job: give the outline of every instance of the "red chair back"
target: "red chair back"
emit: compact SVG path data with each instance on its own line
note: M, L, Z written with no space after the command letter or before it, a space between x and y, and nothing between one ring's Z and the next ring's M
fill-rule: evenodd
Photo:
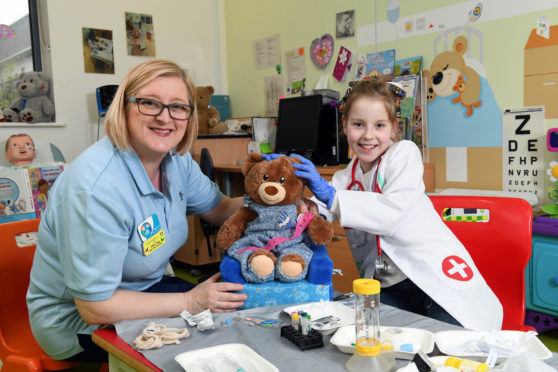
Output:
M532 237L532 209L529 203L523 199L515 198L475 196L453 196L431 195L430 198L436 210L444 220L445 223L467 249L485 280L501 302L504 312L502 330L530 330L533 328L525 325L525 269L531 255ZM484 222L461 221L459 217L444 217L444 212L448 213L446 208L461 209L466 209L465 215L473 209L483 210L488 216L488 220Z
M40 219L33 219L8 223L0 224L0 236L2 240L0 256L0 292L2 296L2 304L0 308L0 358L2 362L2 372L17 371L34 371L67 369L77 364L52 359L45 353L35 340L30 328L26 300L26 296L35 249L35 244L19 247L16 243L16 235L38 231Z

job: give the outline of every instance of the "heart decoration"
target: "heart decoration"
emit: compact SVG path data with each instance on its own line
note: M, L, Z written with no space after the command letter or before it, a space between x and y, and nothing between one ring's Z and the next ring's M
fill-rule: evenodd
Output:
M311 51L310 54L312 61L319 69L324 69L330 61L333 54L334 44L333 38L331 34L324 34L321 38L317 38L312 41L310 48Z

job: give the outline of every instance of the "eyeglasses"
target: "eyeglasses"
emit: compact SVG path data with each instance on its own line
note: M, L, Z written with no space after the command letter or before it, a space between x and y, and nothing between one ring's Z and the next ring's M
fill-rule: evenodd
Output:
M137 103L138 111L143 114L149 116L157 116L162 113L163 109L167 108L169 113L170 117L177 120L188 120L193 112L194 108L192 105L186 104L182 104L176 103L167 105L157 100L146 98L134 97L130 97L128 101Z

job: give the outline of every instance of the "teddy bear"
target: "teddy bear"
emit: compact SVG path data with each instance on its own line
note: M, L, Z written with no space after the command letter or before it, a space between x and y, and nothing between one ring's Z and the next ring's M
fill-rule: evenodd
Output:
M298 202L302 199L305 181L294 174L295 168L292 163L300 163L299 158L282 156L272 160L264 160L260 153L250 153L245 160L241 171L245 177L245 188L244 205L227 219L218 232L216 239L217 247L226 252L226 254L239 262L241 274L247 283L262 283L274 280L285 282L293 282L305 279L313 253L310 244L323 245L331 241L333 234L333 225L321 216L308 213L301 213Z
M468 48L468 41L465 36L461 35L454 39L452 46L453 50L448 50L437 55L432 62L430 70L425 70L423 74L427 79L428 83L427 94L427 101L431 102L435 100L437 96L443 97L447 97L455 93L454 87L460 88L459 99L453 103L460 103L467 108L467 116L472 115L472 107L478 107L482 104L479 99L481 91L481 82L479 74L472 68L466 65L464 56ZM463 84L457 84L460 76Z
M453 87L453 91L456 91L460 94L451 101L454 103L460 103L467 109L466 116L471 116L473 112L473 107L478 108L481 104L481 100L476 100L478 101L471 103L473 104L468 104L463 101L463 95L466 89L467 84L464 79L462 75L459 75L457 81Z
M200 86L196 88L196 96L195 101L198 113L198 134L221 134L227 131L227 125L224 123L220 123L220 115L216 108L209 106L211 96L214 92L214 88L211 86Z
M47 76L41 72L30 71L32 72L24 72L19 75L17 89L21 97L11 103L9 107L3 109L4 122L22 122L26 123L51 122L54 115L54 104L47 96L49 85Z

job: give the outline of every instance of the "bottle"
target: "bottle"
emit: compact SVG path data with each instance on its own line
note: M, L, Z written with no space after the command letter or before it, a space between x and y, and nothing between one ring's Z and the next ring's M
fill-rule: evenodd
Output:
M392 344L383 345L380 341L379 303L380 282L373 279L358 279L353 282L355 317L355 332L356 336L355 347L356 351L346 364L346 368L351 372L369 371L380 372L391 371L395 366L395 361Z
M467 359L462 359L455 357L450 357L446 360L444 365L458 369L462 372L484 372L489 370L490 368L489 366L483 363Z

